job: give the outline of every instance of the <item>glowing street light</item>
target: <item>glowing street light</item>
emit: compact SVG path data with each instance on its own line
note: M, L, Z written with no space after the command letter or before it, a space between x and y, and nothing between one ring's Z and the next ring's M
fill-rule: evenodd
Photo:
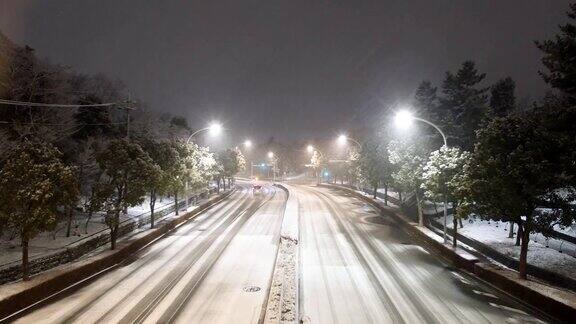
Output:
M308 145L307 148L307 152L309 153L313 153L314 151L314 147L312 145Z
M252 146L252 142L249 140L245 140L244 142L244 146L247 148L251 148Z
M342 134L337 137L337 141L338 145L343 146L347 144L349 142L351 142L358 146L358 148L359 150L362 146L362 144L358 141L344 134Z
M221 124L217 122L213 122L213 123L209 125L208 129L210 134L211 135L215 136L220 134L222 130L222 126Z
M406 110L402 110L402 111L397 112L394 119L396 126L401 129L408 129L412 124L414 120L414 116L410 112Z
M271 150L270 153L269 151L267 155L268 157L268 158L272 159L274 156L274 154Z

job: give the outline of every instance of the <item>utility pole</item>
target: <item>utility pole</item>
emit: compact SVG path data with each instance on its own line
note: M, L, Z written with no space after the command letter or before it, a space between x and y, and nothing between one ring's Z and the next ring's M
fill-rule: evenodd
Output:
M132 102L131 101L131 94L132 93L128 92L128 97L126 109L126 139L129 139L130 135L130 110L132 109L131 106Z

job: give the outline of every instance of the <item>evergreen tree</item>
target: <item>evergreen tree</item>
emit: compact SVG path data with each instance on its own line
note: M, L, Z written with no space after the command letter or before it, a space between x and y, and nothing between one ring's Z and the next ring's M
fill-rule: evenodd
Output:
M372 139L367 141L363 144L359 153L359 158L358 162L360 171L361 180L373 189L373 198L377 198L377 189L382 185L385 189L387 191L393 181L392 175L393 171L393 167L388 156L387 144L380 139ZM387 205L387 200L384 201Z
M539 71L544 80L553 87L561 91L573 102L576 98L576 26L572 23L576 18L576 3L570 5L570 10L567 14L571 21L563 25L559 26L560 32L553 39L542 41L537 41L536 46L545 54L541 61L548 71L546 72Z
M521 239L521 247L519 261L520 278L526 278L528 244L531 232L550 233L555 225L568 226L574 221L575 209L571 204L575 197L574 163L573 162L575 141L574 130L562 129L572 123L576 110L570 109L558 114L556 110L533 113L512 114L506 117L492 120L487 126L478 132L478 140L472 158L465 187L469 193L469 200L474 203L467 208L483 217L518 224L518 235Z
M429 152L425 141L422 137L391 141L388 146L389 161L395 166L392 177L396 186L403 192L414 192L417 203L419 225L423 227L424 223L421 203L422 195L421 187L423 179L423 169L428 158Z
M163 195L169 193L170 183L170 170L176 167L176 164L179 163L178 157L178 153L169 142L161 142L147 137L142 144L142 148L146 151L153 161L159 168L157 173L153 173L147 182L147 188L150 200L151 227L154 227L155 221L155 207L156 201L159 195Z
M156 178L160 171L158 167L146 152L142 150L141 146L124 139L120 139L111 141L106 149L98 153L96 157L98 163L104 174L103 179L98 183L95 194L99 197L94 201L100 203L99 209L106 211L105 221L110 229L111 243L111 249L115 249L120 222L120 213L130 207L136 206L142 203L149 187L149 183L152 179Z
M467 176L463 173L468 169L464 166L469 162L469 153L461 150L455 147L448 147L444 146L440 149L431 153L428 161L423 168L423 182L421 187L425 190L425 195L429 198L434 201L444 200L445 208L447 208L447 202L452 202L454 210L461 204L460 195L456 195L460 189L462 182ZM457 227L458 215L453 213L453 228L454 232L453 239L453 246L457 246Z
M491 94L490 101L490 106L492 115L496 117L503 117L507 115L511 112L515 110L516 106L515 87L516 87L515 83L513 79L509 77L497 81L490 89Z
M438 110L439 100L437 93L437 87L434 87L430 81L425 80L421 82L416 90L413 101L414 113L423 118L435 123L439 122Z
M455 75L448 71L442 85L442 93L440 109L441 119L447 134L453 142L451 145L455 145L467 151L471 151L475 140L475 132L480 126L487 113L487 97L486 93L489 89L480 87L480 83L485 79L485 73L478 72L473 61L465 61Z
M0 172L0 219L0 223L4 223L17 231L21 238L23 279L28 280L29 273L28 262L28 248L30 240L36 235L41 232L53 229L57 223L59 207L67 207L74 204L78 195L78 187L73 170L62 163L61 159L61 153L51 145L43 143L24 141L15 148L9 155Z

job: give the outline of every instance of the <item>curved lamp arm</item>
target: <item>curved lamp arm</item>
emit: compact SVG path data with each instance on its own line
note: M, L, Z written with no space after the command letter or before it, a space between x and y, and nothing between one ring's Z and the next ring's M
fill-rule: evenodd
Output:
M210 127L205 127L207 128L203 128L196 131L191 134L188 138L186 142L188 144L189 144L192 138L196 135L201 132L206 131L210 129Z
M354 143L354 144L358 146L359 150L360 149L362 148L362 144L358 141L350 137L347 137L347 140Z
M444 146L448 147L447 142L446 136L445 135L440 128L431 122L421 118L415 117L411 117L414 119L425 123L431 126L437 130L441 135L443 139L444 143Z

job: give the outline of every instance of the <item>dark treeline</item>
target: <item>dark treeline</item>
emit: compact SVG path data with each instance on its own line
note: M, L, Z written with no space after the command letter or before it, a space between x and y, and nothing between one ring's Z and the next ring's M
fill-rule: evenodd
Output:
M151 225L154 226L154 209L157 198L171 196L176 203L189 192L205 188L214 180L218 187L231 185L233 175L245 168L244 158L239 150L226 150L215 154L195 144L187 144L186 140L192 131L183 117L152 113L143 104L130 101L126 88L122 83L100 75L78 74L68 68L38 59L33 49L27 46L16 46L0 33L0 233L10 231L20 238L23 254L22 263L24 279L28 279L28 244L40 232L53 231L59 223L66 223L66 236L70 235L76 209L87 213L86 229L92 215L100 212L105 214L105 221L111 232L111 248L115 249L121 214L126 213L128 208L139 205L148 197L151 211Z

